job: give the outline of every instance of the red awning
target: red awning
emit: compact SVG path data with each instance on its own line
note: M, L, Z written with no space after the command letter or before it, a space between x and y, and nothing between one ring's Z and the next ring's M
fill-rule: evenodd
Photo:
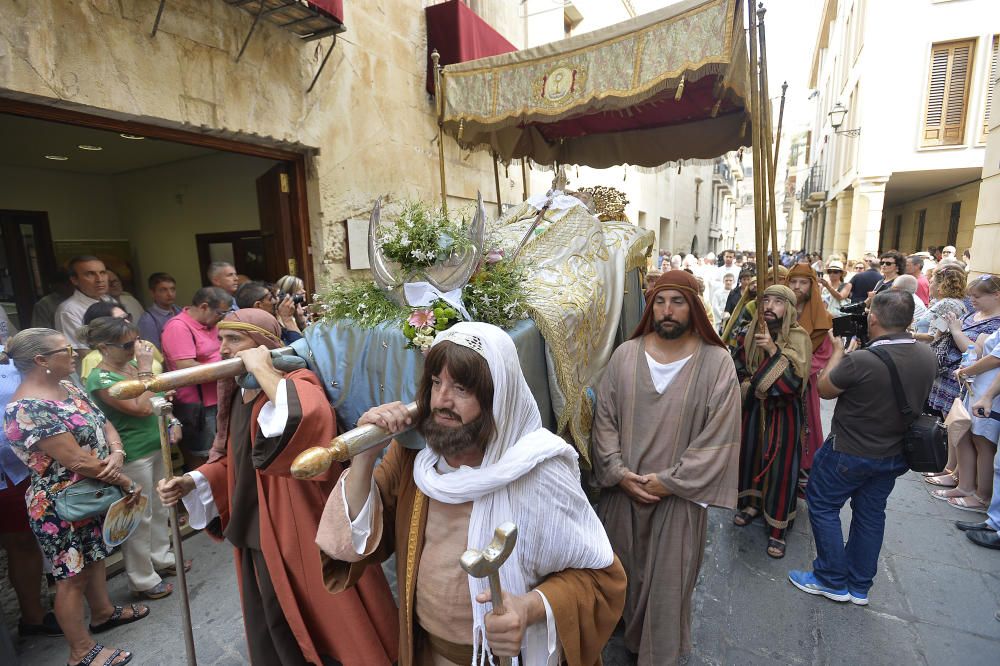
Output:
M516 51L516 47L509 42L486 22L459 0L449 0L425 8L427 26L428 46L427 75L426 86L428 93L434 95L434 78L430 54L435 48L440 56L440 64L443 66Z
M344 23L343 0L308 0L307 4L311 5L315 8L331 16L341 23Z

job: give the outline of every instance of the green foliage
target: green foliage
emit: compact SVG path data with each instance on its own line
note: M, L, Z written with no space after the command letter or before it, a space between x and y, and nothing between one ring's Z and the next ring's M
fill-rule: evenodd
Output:
M314 310L322 321L350 320L365 328L372 328L386 322L403 320L409 312L389 300L385 293L372 281L347 281L334 284L331 288L318 295L314 302Z
M432 209L421 202L407 202L393 226L385 226L380 229L378 241L381 249L386 258L399 264L404 270L409 271L430 266L436 263L446 261L453 253L471 246L467 236L468 218L463 214L456 220L449 219L440 209Z
M477 320L508 329L516 322L527 317L526 311L527 295L525 288L526 271L523 266L501 258L493 263L485 262L463 290L463 300L471 315ZM492 252L487 257L495 257L496 253Z

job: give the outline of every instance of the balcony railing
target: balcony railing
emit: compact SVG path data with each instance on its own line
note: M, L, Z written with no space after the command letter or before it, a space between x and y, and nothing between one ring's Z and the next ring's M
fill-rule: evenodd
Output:
M808 176L804 180L801 188L798 193L798 198L800 207L807 210L817 207L826 200L826 186L825 173L823 167L819 165L814 165L810 168Z

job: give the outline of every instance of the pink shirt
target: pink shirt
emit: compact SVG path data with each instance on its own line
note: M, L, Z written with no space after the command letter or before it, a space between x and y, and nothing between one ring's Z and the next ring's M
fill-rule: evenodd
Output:
M929 281L922 273L917 276L918 285L915 293L926 306L929 304Z
M193 359L201 363L207 363L221 360L220 351L220 344L216 327L203 325L189 315L187 307L182 312L170 319L165 325L161 335L162 351L165 359L167 370L177 370L176 361ZM213 381L198 385L177 388L176 398L178 402L190 404L201 402L208 408L217 404L217 383Z

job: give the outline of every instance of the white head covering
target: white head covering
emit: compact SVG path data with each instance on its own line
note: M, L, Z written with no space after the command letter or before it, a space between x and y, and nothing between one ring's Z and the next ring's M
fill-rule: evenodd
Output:
M485 323L462 322L437 335L434 345L447 341L473 349L487 361L494 385L493 413L497 433L488 445L480 468L464 467L442 475L436 468L440 456L427 447L415 456L414 481L424 494L442 503L457 504L473 501L467 544L469 548L481 549L492 540L495 528L507 520L517 525L519 532L516 548L500 571L502 589L512 595L526 594L550 574L569 568L598 569L612 565L614 555L606 534L581 487L576 451L565 441L542 427L540 412L523 375L513 341L502 329ZM527 629L521 651L527 666L545 665L556 642L549 640L546 624L536 624ZM473 663L486 663L484 620L487 609L475 596L489 588L486 579L468 578L473 609L473 643L477 652Z

